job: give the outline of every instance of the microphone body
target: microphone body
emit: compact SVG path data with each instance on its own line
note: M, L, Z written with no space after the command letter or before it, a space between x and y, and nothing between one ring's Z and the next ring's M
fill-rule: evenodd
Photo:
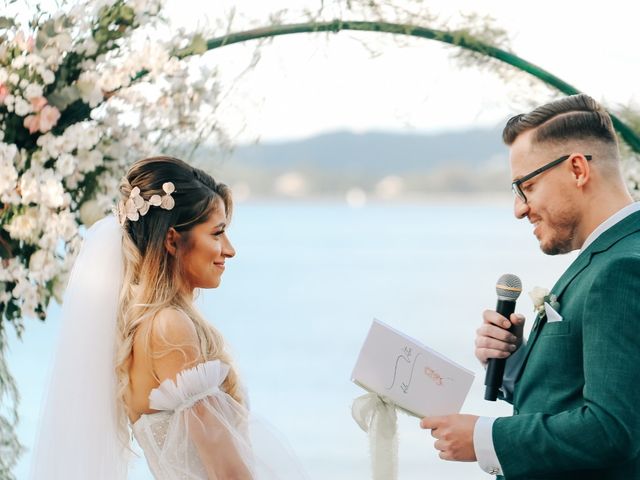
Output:
M522 288L520 280L517 276L509 274L504 274L498 281L496 288L498 299L496 308L496 312L510 320L510 316L515 310L516 300L520 294ZM501 359L493 358L488 360L487 368L485 378L485 400L496 401L498 396L499 390L502 385L506 361L506 359ZM515 333L513 324L509 329L510 333Z

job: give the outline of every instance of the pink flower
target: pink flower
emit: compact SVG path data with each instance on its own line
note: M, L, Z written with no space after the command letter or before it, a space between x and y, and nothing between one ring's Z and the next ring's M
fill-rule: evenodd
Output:
M39 114L37 115L29 115L25 117L23 122L23 126L28 129L30 134L32 134L39 130L40 115Z
M24 33L21 31L16 34L14 40L15 42L21 50L26 51L29 53L33 52L35 44L35 40L33 36L28 36L26 39Z
M7 86L3 83L1 83L0 86L0 104L2 104L3 103L5 98L8 94L9 91L8 90Z
M60 113L58 109L49 105L45 105L39 113L35 115L30 115L25 118L23 122L24 127L28 129L31 134L32 134L38 131L45 133L55 126L60 117Z
M43 134L47 132L56 125L60 117L60 113L57 108L49 105L45 105L40 113L41 117L40 124L40 130Z
M44 96L41 96L37 97L31 98L31 104L34 112L38 113L47 104L47 100Z

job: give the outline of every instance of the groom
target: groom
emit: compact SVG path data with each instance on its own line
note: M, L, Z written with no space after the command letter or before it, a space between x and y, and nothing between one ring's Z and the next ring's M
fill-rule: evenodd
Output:
M556 255L580 249L580 254L551 290L559 302L537 317L526 345L522 342L523 317L513 314L509 320L492 311L485 312L476 339L476 355L483 364L490 358L504 358L515 382L503 397L513 404L513 416L495 419L468 415L423 418L421 428L430 429L441 458L446 460L475 461L488 473L502 475L507 480L525 479L640 480L640 203L633 203L622 176L617 142L609 114L587 95L576 95L559 100L508 120L502 138L509 145L516 218L527 218L544 254ZM513 323L517 330L515 336L505 330Z

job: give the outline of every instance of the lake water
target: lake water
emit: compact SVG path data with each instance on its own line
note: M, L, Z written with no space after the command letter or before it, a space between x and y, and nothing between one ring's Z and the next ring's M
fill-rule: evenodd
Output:
M448 201L419 204L370 204L356 209L337 202L267 203L239 203L229 233L238 255L228 263L221 288L202 292L198 302L205 316L225 334L248 389L253 411L269 421L286 437L313 480L354 480L370 478L367 437L350 417L351 401L364 392L350 382L350 374L373 317L377 317L476 372L476 378L462 412L498 416L510 415L510 405L483 401L484 372L473 356L474 335L484 309L496 307L495 282L503 272L520 275L526 293L536 285L550 288L576 255L549 257L540 252L529 222L514 219L510 201ZM20 438L28 448L33 444L43 386L58 327L60 307L53 305L46 324L29 319L22 344L10 337L9 363L22 394ZM399 415L400 479L488 479L476 464L442 462L438 457L429 433L419 428L417 419ZM130 479L151 479L143 459L136 461ZM516 309L531 319L533 307L527 295L523 294ZM27 477L28 451L15 471L19 480Z

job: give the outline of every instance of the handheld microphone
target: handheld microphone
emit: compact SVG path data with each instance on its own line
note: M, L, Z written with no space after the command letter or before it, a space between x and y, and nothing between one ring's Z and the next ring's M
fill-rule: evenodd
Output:
M505 317L510 321L510 316L515 310L515 303L522 290L521 280L516 275L510 274L504 274L498 280L496 285L497 301L496 312ZM488 361L485 379L485 400L496 401L499 389L502 385L506 359L491 358ZM512 334L514 329L513 325L508 329Z

